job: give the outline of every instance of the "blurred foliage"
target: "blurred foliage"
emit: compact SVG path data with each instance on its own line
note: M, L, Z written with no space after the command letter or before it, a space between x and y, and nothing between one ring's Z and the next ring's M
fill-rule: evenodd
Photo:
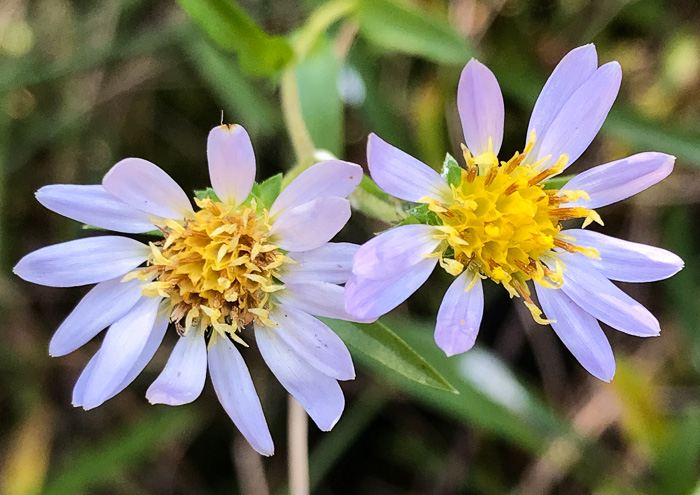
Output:
M4 312L0 337L0 493L201 494L283 492L286 482L284 390L272 379L254 349L245 350L279 454L263 461L244 444L208 386L197 404L173 409L149 406L143 393L167 360L168 349L161 350L134 385L93 412L70 407L71 388L98 342L56 360L46 355L49 336L85 291L53 289L27 284L11 276L10 268L21 256L38 247L88 234L79 225L40 208L32 192L48 183L95 183L120 158L137 155L161 165L188 191L208 186L205 149L207 131L222 120L245 125L254 141L261 180L292 169L286 180L320 156L317 148L365 166L365 138L370 131L439 169L447 151L458 157L461 132L454 97L461 67L473 55L491 66L506 97L505 156L522 147L530 110L546 77L562 55L575 46L594 41L601 61L619 60L624 76L622 91L600 135L571 172L640 151L657 150L677 155L676 170L669 179L630 201L601 210L607 233L672 249L685 258L686 269L667 282L624 287L659 317L663 336L648 341L608 331L618 359L618 374L611 384L600 383L582 370L548 328L538 326L501 292L487 289L485 315L476 350L448 359L432 343L433 321L449 279L439 272L385 322L398 340L395 349L372 348L372 333L345 335L378 355L357 352L358 380L343 384L348 408L332 433L321 434L311 427L311 479L317 493L371 494L695 494L700 493L700 304L697 223L700 177L700 6L691 0L640 0L529 2L518 0L349 0L278 2L212 0L83 2L78 0L4 0L0 6L0 304ZM340 236L359 243L389 226L380 218L404 219L407 214L366 179L351 200L361 209ZM413 348L426 367L423 372L453 385L460 394L425 387L381 363ZM258 193L263 197L281 185L277 177Z

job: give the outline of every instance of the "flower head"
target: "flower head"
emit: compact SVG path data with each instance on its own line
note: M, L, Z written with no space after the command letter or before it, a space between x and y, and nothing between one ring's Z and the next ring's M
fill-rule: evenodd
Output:
M48 286L67 287L97 283L55 332L48 351L55 357L74 351L109 326L100 349L91 359L75 385L73 404L91 410L123 390L144 368L159 347L170 322L180 335L164 369L145 394L151 403L178 405L194 401L202 391L208 368L217 396L234 422L258 453L272 455L274 448L254 385L236 344L245 346L253 331L262 356L282 385L298 399L321 429L330 430L341 415L345 403L338 381L355 378L349 352L338 336L315 316L353 319L344 309L344 288L357 245L329 242L351 217L347 197L362 179L361 167L338 159L319 163L304 171L268 205L265 196L254 191L255 159L250 139L243 126L225 124L210 131L207 152L213 192L195 199L196 212L183 190L160 168L145 160L130 157L116 164L105 176L102 185L52 185L41 188L36 196L44 206L67 217L98 227L128 233L161 232L162 238L147 245L127 237L104 236L81 239L39 249L20 260L13 270L23 279Z
M347 311L359 317L377 317L393 309L423 284L437 264L456 278L448 290L438 312L435 341L449 356L469 350L474 344L483 313L482 280L489 279L503 286L512 297L522 298L537 323L549 324L584 367L598 378L609 381L616 370L611 348L597 320L635 336L659 335L659 323L648 310L621 291L610 280L638 282L666 279L682 268L683 262L676 255L658 248L622 241L584 229L592 222L604 224L595 209L616 202L640 192L666 177L673 169L674 157L660 153L643 153L595 167L571 179L561 190L549 188L546 181L562 172L582 154L598 132L619 90L622 72L617 61L598 66L595 48L589 44L569 52L552 72L534 107L525 148L506 161L498 158L503 135L504 105L499 85L489 69L474 59L463 70L458 89L458 108L464 133L464 168L446 167L442 176L426 165L371 134L368 142L368 162L372 177L386 192L406 201L424 204L422 223L402 225L383 233L363 245L354 257L352 276L346 286ZM564 228L564 220L582 220L581 229ZM533 285L546 318L531 296Z

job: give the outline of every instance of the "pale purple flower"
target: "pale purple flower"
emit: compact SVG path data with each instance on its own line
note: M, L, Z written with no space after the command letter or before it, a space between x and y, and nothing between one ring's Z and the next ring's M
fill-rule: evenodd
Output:
M236 344L246 345L247 332L253 332L262 356L281 384L300 402L321 430L331 430L344 409L344 397L337 380L351 380L355 375L350 355L340 337L314 316L353 319L344 309L344 288L357 245L330 242L351 216L347 198L363 177L360 166L339 160L322 161L304 171L280 193L268 210L248 198L254 185L256 166L251 140L243 127L222 125L211 130L206 149L213 188L220 201L209 198L195 200L200 208L195 212L186 194L164 171L146 160L131 158L120 161L107 173L101 185L52 185L41 188L35 196L43 205L59 214L97 227L127 233L143 233L160 229L165 238L147 245L127 237L103 236L76 240L39 249L20 260L13 271L25 280L47 286L68 287L97 283L60 326L49 343L50 355L61 356L76 350L109 326L101 347L86 366L74 388L72 404L88 409L97 407L124 389L144 368L159 347L170 321L181 334L163 371L145 394L151 403L178 405L192 402L203 390L207 368L221 404L251 445L263 455L272 455L274 447L253 382Z
M512 297L522 297L537 322L550 323L561 340L588 371L605 382L611 380L615 371L614 354L597 320L623 332L640 336L659 335L659 323L649 311L610 281L645 282L668 278L683 267L682 259L665 250L613 238L583 229L592 221L603 223L594 210L632 196L665 178L673 169L674 157L649 151L592 168L570 180L561 190L545 189L543 181L560 173L585 151L601 127L619 90L622 70L616 61L599 66L594 45L586 45L568 53L554 70L536 102L530 122L525 149L506 162L497 159L503 136L504 104L499 85L490 70L474 59L464 69L458 87L458 108L464 133L466 169L460 170L461 180L449 182L428 166L371 134L367 149L370 173L380 188L404 201L426 203L434 221L398 226L379 235L362 246L354 257L352 275L346 285L346 307L351 314L364 318L377 317L395 308L423 284L438 263L455 278L438 309L435 342L448 356L464 352L473 347L483 314L482 280L488 278L504 286ZM584 218L582 229L562 228L562 220ZM528 284L533 283L547 320L532 300Z

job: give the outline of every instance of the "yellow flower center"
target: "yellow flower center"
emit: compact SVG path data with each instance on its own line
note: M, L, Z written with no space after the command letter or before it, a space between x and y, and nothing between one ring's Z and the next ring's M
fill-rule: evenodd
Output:
M512 297L522 297L537 322L544 323L540 311L532 302L526 282L532 280L546 287L561 287L564 266L556 259L555 247L596 257L596 252L575 246L559 237L562 219L584 218L584 227L593 221L603 224L596 212L582 207L566 207L565 203L587 196L584 191L561 191L554 189L545 189L543 181L559 173L566 167L567 155L561 156L555 165L545 171L539 168L540 163L528 164L523 162L534 143L533 137L523 153L516 153L508 162L499 162L492 150L474 158L467 148L463 147L467 168L461 172L461 184L451 187L453 197L451 204L444 204L432 198L423 198L440 219L443 225L435 227L441 232L435 236L443 241L433 256L439 256L441 265L449 274L458 275L467 267L474 277L489 278L505 287Z
M144 295L169 299L171 310L170 320L175 322L179 333L187 332L192 326L211 327L215 333L229 336L246 345L235 333L254 322L275 326L269 319L270 295L284 288L277 280L278 268L289 259L273 244L268 241L270 228L266 210L259 214L254 199L250 205L237 208L208 199L195 200L200 209L192 218L179 222L168 220L161 229L165 237L162 241L150 243L151 251L147 266L129 274L129 278L137 277L145 282L141 289Z

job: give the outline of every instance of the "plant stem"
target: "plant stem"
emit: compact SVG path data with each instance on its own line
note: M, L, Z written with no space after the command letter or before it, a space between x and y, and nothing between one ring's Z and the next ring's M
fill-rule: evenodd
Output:
M308 418L305 411L299 402L290 395L288 403L288 431L289 483L291 495L309 495L308 439L307 433L308 429Z

